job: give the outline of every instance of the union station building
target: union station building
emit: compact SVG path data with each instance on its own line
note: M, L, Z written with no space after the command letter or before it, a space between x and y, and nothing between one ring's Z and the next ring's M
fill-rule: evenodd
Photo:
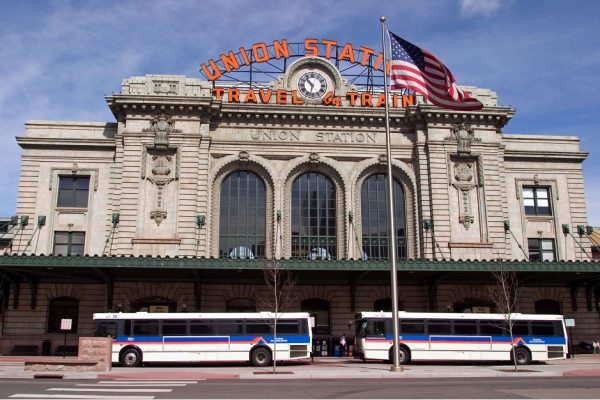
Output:
M105 98L115 120L103 122L28 121L16 139L22 150L16 214L11 221L11 244L0 258L0 353L7 355L16 345L38 345L38 354L53 354L63 340L60 319L73 319L68 343L93 334L93 313L110 311L201 312L255 311L260 293L266 289L262 272L274 259L295 278L291 311L309 311L315 318L314 336L331 348L344 332L352 342L355 312L391 309L389 245L396 245L400 309L408 311L497 312L490 290L497 283L492 272L503 269L518 272L518 311L525 313L559 313L576 322L571 331L574 345L600 336L600 264L592 261L581 163L586 159L577 137L508 134L515 109L500 104L494 91L465 85L464 89L485 104L480 111L452 111L428 104L419 94L395 93L390 98L390 133L392 160L387 160L383 87L376 80L382 64L377 52L308 40L295 47L283 40L226 53L200 67L204 78L170 75L135 76L122 81L120 91ZM388 242L387 163L392 163L397 243ZM277 62L281 66L260 81L258 71ZM349 74L343 63L367 72ZM245 79L226 79L244 71Z

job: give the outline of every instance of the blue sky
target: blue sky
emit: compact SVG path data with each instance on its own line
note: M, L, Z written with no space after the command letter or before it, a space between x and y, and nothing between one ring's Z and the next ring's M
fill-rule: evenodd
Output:
M331 39L379 49L381 36L379 17L385 14L389 29L437 55L453 72L459 84L490 88L498 93L500 104L516 108L516 115L504 129L505 133L567 135L580 136L582 151L590 153L584 165L589 224L600 227L600 141L597 137L600 115L600 1L521 0L283 1L260 0L172 1L128 0L114 1L48 1L0 0L0 132L2 143L0 147L0 183L3 193L0 203L0 216L14 215L19 171L20 150L13 137L23 135L25 120L36 119L90 121L114 121L103 96L119 91L121 80L134 75L157 74L178 74L201 78L198 66L222 52L259 42L285 38L292 43L310 37Z

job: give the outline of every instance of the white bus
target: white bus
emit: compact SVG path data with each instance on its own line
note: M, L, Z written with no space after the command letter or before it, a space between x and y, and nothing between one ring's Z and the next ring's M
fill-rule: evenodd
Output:
M190 362L213 361L250 361L256 366L266 366L272 363L274 349L273 314L268 312L250 313L143 313L97 313L93 315L96 324L95 336L113 337L112 362L128 367L138 367L144 362ZM310 359L312 337L308 313L281 313L278 318L277 327L276 361Z
M404 365L412 361L436 361L445 360L468 361L512 361L511 338L506 328L506 320L503 314L451 313L401 312L399 314L399 362ZM543 361L567 358L567 338L563 315L537 315L512 313L513 329L513 342L517 364L526 365L533 361ZM356 315L356 327L355 358L370 359L392 360L393 353L392 312L361 312Z

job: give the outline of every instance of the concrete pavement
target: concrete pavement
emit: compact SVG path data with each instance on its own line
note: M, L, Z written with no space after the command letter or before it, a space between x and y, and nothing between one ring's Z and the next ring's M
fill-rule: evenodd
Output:
M108 372L45 372L25 371L22 357L0 357L0 379L59 377L66 379L160 379L174 380L207 379L329 379L386 378L390 379L407 378L476 377L517 377L568 376L600 376L600 355L577 355L575 359L571 359L519 367L519 373L513 372L513 366L508 364L418 363L404 366L402 372L390 372L391 365L379 362L364 362L350 358L315 358L314 362L288 363L276 368L276 374L272 374L272 367L259 368L244 364L223 364L165 365L153 364L139 368L126 368L115 366Z

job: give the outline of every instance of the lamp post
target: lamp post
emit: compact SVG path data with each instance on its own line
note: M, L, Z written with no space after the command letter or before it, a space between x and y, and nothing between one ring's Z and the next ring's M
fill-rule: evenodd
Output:
M385 24L385 18L383 15L380 19L382 28L382 42L384 65L384 84L385 106L386 147L387 161L388 204L389 234L389 245L391 260L391 290L392 310L393 358L392 356L393 364L390 371L398 372L402 372L404 368L400 365L398 356L399 344L398 317L398 306L396 252L396 241L393 187L392 163L391 150L391 141L389 123L388 87L387 74L387 62L385 40L385 35L386 31Z

